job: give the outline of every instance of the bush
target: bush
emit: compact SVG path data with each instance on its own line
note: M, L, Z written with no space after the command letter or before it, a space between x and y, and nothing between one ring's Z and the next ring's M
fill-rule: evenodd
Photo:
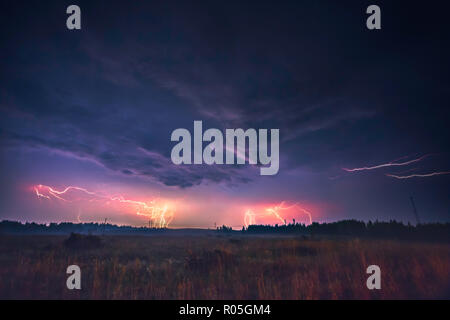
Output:
M75 233L71 233L69 237L65 240L64 241L64 246L71 249L92 249L99 248L102 246L102 242L100 237L92 235L83 235Z

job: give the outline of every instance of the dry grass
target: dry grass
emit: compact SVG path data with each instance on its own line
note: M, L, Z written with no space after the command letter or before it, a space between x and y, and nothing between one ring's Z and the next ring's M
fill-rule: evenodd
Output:
M86 299L371 299L450 298L450 247L446 244L420 243L352 239L348 240L307 240L296 238L229 237L225 236L184 237L156 236L145 237L105 236L101 248L85 250L67 248L62 244L66 237L54 236L0 236L0 298L65 299L81 298ZM366 267L372 264L380 265L382 273L382 290L369 291L366 287ZM80 265L82 272L82 291L66 289L66 267L72 264Z

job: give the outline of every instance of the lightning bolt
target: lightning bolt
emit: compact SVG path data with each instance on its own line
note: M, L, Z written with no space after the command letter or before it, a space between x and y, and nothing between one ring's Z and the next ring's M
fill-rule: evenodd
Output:
M272 207L268 207L264 209L264 213L257 214L249 208L244 215L244 224L247 228L249 225L256 224L256 217L263 217L269 215L273 215L277 219L283 224L285 223L285 220L280 212L286 210L295 209L299 211L307 216L311 225L312 223L312 216L310 212L299 205L299 203L295 203L289 206L285 206L285 202L284 201L277 205Z
M247 226L252 225L256 224L255 215L255 214L252 210L248 209L245 213L244 218L244 223L245 227L249 227Z
M442 172L434 172L426 174L414 174L403 176L396 175L392 174L386 174L386 176L391 177L398 179L408 179L418 177L430 177L439 175L443 175L450 174L450 171L446 171Z
M272 207L267 208L264 210L270 214L273 214L277 219L281 221L282 224L286 223L285 222L285 220L280 216L279 211L285 209L289 209L287 208L283 208L283 203L284 205L283 201L280 205Z
M78 212L77 221L80 223L82 223L81 218L81 211L79 208Z
M54 194L60 194L58 195L64 194L70 190L76 190L81 191L90 195L96 195L96 193L92 192L89 191L83 188L74 186L68 186L62 191L58 191L50 187L48 187L49 191Z
M38 189L38 188L35 187L34 189L38 198L43 198L50 199L50 197L40 193Z
M170 209L168 205L158 206L153 199L148 202L126 199L122 196L108 196L87 190L87 189L75 186L69 186L60 191L48 186L42 185L34 186L34 189L38 198L45 198L50 200L52 196L64 202L73 202L64 197L69 191L74 190L79 191L94 197L94 199L89 199L89 203L95 199L101 201L102 201L106 204L110 204L111 202L115 202L127 204L137 208L136 214L140 216L145 216L156 222L155 225L164 228L170 224L174 217L174 210ZM42 189L46 189L49 195L46 195L39 191ZM78 221L80 216L78 215Z
M342 168L342 170L349 172L355 172L359 171L372 170L386 167L399 166L403 166L408 165L412 163L418 162L431 155L427 154L429 155L425 155L418 158L403 162L394 162L399 160L395 160L391 162L374 166L370 167L365 167L349 169L347 168ZM405 157L401 158L402 159Z

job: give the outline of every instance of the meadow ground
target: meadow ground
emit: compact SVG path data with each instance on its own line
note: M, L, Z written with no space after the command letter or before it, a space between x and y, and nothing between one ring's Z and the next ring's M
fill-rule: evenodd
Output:
M225 235L208 233L204 235L176 236L161 235L149 236L101 236L101 245L90 249L67 247L63 242L69 236L0 236L0 298L41 299L300 299L450 299L450 248L449 244L361 239L306 239L301 237L249 236ZM366 267L373 264L381 266L382 290L368 290L366 286ZM82 290L67 290L66 285L66 267L73 264L80 265Z

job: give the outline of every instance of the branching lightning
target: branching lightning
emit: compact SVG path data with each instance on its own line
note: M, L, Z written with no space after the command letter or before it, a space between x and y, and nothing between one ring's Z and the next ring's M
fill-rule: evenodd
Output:
M397 161L407 158L406 156L388 163L370 167L354 168L353 169L341 168L345 171L350 172L362 171L367 170L372 170L386 167L405 166L414 163L418 162L429 156L433 154L428 154L408 161L400 162ZM443 171L427 173L426 174L412 173L406 176L405 173L414 171L418 168L412 168L414 169L405 170L401 172L395 174L389 173L384 175L390 177L397 179L425 178L434 176L450 174L450 171Z
M386 174L386 176L391 177L398 179L408 179L418 177L430 177L439 175L443 175L450 174L450 171L447 171L443 172L434 172L426 174L414 174L403 176L396 175L392 174Z
M252 225L256 224L255 214L252 210L248 209L245 213L244 218L244 223L245 227L249 227L247 226Z
M287 222L282 216L281 212L294 209L299 212L307 216L310 224L312 223L312 216L310 212L302 207L297 203L289 206L285 206L285 202L284 201L279 204L275 206L269 207L264 208L263 212L256 214L253 210L249 209L245 212L244 219L244 224L247 228L249 225L256 224L256 218L259 217L259 218L263 217L272 216L279 220L283 225Z
M38 189L38 188L35 187L34 189L38 198L43 198L50 199L50 197L46 195L40 193Z
M87 190L87 189L75 186L69 186L60 191L48 186L42 185L38 185L33 187L38 198L42 198L50 200L53 198L66 202L72 202L75 200L69 198L69 191L73 190L81 192L90 196L89 202L96 200L100 201L107 205L111 203L119 203L124 204L136 210L136 214L140 216L144 216L148 218L152 221L152 225L162 228L168 227L174 217L175 209L167 203L160 205L154 200L146 202L127 199L122 196L109 196ZM80 221L80 215L76 218Z
M372 170L386 167L401 166L409 165L409 164L421 161L422 160L431 155L425 155L418 158L403 162L398 162L394 161L387 163L369 167L365 167L349 169L347 168L342 168L342 170L349 172L355 172L359 171Z

